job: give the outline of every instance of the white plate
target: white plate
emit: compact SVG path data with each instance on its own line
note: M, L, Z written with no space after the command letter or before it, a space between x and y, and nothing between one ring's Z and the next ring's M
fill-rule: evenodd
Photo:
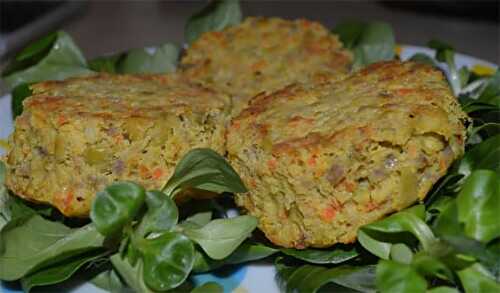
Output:
M259 262L248 265L235 266L230 268L225 268L221 271L209 274L202 274L196 275L192 278L195 284L200 284L210 281L215 281L222 285L226 292L245 293L249 292L262 293L262 292L271 293L280 292L274 279L275 271L271 263ZM10 105L11 101L10 95L0 97L0 139L6 139L13 129L12 114ZM472 68L477 65L489 67L493 69L498 68L495 64L462 54L456 54L456 61L458 68L465 66ZM434 51L430 49L416 46L405 45L401 47L400 57L404 60L408 59L416 53L425 53L431 56L434 56ZM75 293L91 292L95 293L104 291L97 288L91 284L85 284L78 286L73 286L68 288L53 290L59 292L63 291ZM10 287L5 284L1 284L0 290L6 293L21 292ZM0 155L4 154L4 150L0 149Z

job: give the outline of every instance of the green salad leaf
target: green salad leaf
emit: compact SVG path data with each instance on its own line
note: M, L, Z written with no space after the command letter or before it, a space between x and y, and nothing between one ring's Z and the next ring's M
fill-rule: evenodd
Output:
M118 72L125 73L169 73L175 71L180 51L177 46L169 43L156 47L130 50L120 64Z
M463 158L460 162L458 170L458 173L468 177L474 170L483 169L487 169L492 170L500 174L500 135L496 135L476 145L471 149L466 152Z
M455 96L458 96L460 92L462 83L461 84L460 74L458 69L455 63L455 52L453 47L446 43L438 40L432 40L428 43L428 47L429 47L435 50L435 57L437 61L445 63L448 67L448 73L447 75L449 83Z
M354 258L359 255L355 247L342 248L338 247L334 247L327 249L307 249L301 250L285 248L280 250L285 254L304 261L315 264L338 264Z
M455 278L453 273L449 267L439 259L424 252L419 253L415 254L411 262L411 266L421 275L430 278L435 277L452 282Z
M177 223L178 219L178 210L174 201L165 194L159 191L146 191L146 199L145 199L148 211L143 217L140 224L137 229L138 232L143 238L151 233L159 233L172 230Z
M88 67L92 70L96 72L103 72L107 73L116 74L120 73L119 70L119 65L122 61L126 55L126 51L122 53L120 53L106 56L102 56L92 59L88 61Z
M102 272L93 278L91 281L92 284L102 289L112 293L133 293L130 287L128 287L123 283L118 274L114 269L110 269Z
M409 292L413 292L417 293L420 292L424 293L427 287L427 283L424 277L419 274L413 267L408 265L389 260L381 260L377 266L376 273L376 279L377 289L381 292L402 292L400 293Z
M496 106L497 109L500 108L500 70L497 70L494 75L489 78L485 84L485 85L480 95L477 100L479 102Z
M194 228L188 227L183 230L183 233L192 240L199 244L209 257L217 260L225 258L231 254L251 233L257 226L258 221L255 217L247 215L230 218L213 220L201 228Z
M14 225L9 222L0 233L0 240L2 244L2 250L0 254L0 279L5 280L16 280L21 278L29 273L55 263L60 262L80 254L103 247L104 237L98 233L94 225L90 224L81 228L71 229L61 223L47 220L36 214L33 214L21 224L17 223Z
M283 292L310 293L318 292L322 288L331 283L335 286L326 291L331 292L339 291L342 292L347 291L346 288L360 292L375 292L375 267L371 265L357 266L351 266L343 265L331 268L320 266L310 265L294 266L290 266L284 263L283 258L278 257L275 264L277 271L276 279Z
M105 236L113 235L121 231L125 225L133 220L138 214L145 200L145 190L140 186L132 182L116 182L105 188L105 190L97 193L92 205L90 216L98 231Z
M214 282L209 282L202 284L202 285L195 288L190 292L192 293L222 293L224 292L224 288L220 285Z
M242 20L242 14L238 0L216 0L212 1L200 11L194 14L187 22L185 26L185 41L190 44L200 37L203 33L211 31L219 31L229 26L239 24Z
M11 104L13 116L14 119L22 113L23 109L23 101L28 97L32 95L32 90L30 89L30 85L27 83L21 83L12 89L11 96L12 96L12 100Z
M189 229L187 228L195 229L200 228L204 226L209 223L212 218L212 214L211 210L206 212L200 212L193 215L187 218L181 223L177 225L177 228L182 229Z
M133 292L150 293L155 293L145 283L143 277L143 265L140 260L133 266L128 260L117 253L111 256L110 260L114 268L126 283L132 290Z
M479 264L475 264L465 269L457 272L457 273L466 292L500 292L500 281L495 279L492 275Z
M7 188L4 185L5 180L6 168L4 163L0 161L0 232L4 226L10 221L11 217L10 209L8 206L8 202L10 201L10 197L8 194ZM1 250L1 245L0 247L0 252Z
M500 175L493 171L487 170L478 170L473 172L462 185L462 189L458 195L457 200L458 216L458 220L465 225L465 234L469 237L484 243L487 243L500 236L500 224L498 212L500 209Z
M381 22L360 22L350 21L348 22L340 23L333 29L333 33L337 34L346 48L351 50L354 54L353 69L357 70L367 65L381 61L394 59L395 55L395 40L393 30L389 24Z
M439 287L435 287L426 291L428 293L459 293L458 289L452 287L440 286Z
M170 73L175 71L176 69L180 53L179 47L171 43L167 43L156 47L151 47L132 49L128 51L108 56L99 57L89 61L89 68L97 72L104 72L118 74L141 74Z
M418 205L399 212L379 221L363 226L358 231L358 240L362 246L373 254L383 259L389 259L389 258L394 243L405 243L408 239L408 234L415 236L426 250L431 250L437 241L431 229L424 221L425 214L424 205Z
M272 255L278 252L280 250L265 245L256 243L252 243L245 241L233 252L227 257L221 260L215 260L209 257L202 251L196 250L195 255L195 260L193 268L193 272L199 273L214 270L225 265L237 264L263 259Z
M173 175L168 181L163 189L166 194L173 197L178 193L189 188L204 190L212 192L221 193L225 192L238 193L246 192L247 190L236 171L231 167L223 157L213 150L205 148L198 148L190 151L178 162Z
M86 254L72 258L61 263L56 264L44 269L37 271L26 276L21 279L21 284L24 292L28 292L34 287L39 286L43 286L55 284L62 282L68 279L76 272L81 268L93 261L104 256L102 253L91 252L91 253Z
M192 269L194 262L194 247L192 243L187 237L175 232L166 232L153 239L147 239L141 243L140 251L143 256L143 276L145 284L153 290L162 291L168 290L177 287L183 283L187 278Z
M16 56L14 60L6 69L2 74L3 81L12 89L23 83L31 83L48 80L61 80L69 77L93 74L92 70L88 69L86 61L82 53L69 35L61 31L59 31L48 35L27 47Z
M416 53L416 54L409 58L409 60L415 62L430 65L434 67L437 67L437 65L434 59L430 56L424 53Z

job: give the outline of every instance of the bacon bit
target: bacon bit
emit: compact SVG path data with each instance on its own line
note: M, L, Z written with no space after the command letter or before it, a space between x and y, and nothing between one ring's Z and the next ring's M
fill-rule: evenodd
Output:
M405 88L401 88L403 89L398 89L396 92L398 95L403 96L407 95L415 91L413 90L415 89Z
M255 63L251 65L251 70L254 71L258 71L264 67L266 66L266 61L264 60L260 60L262 61L255 62Z
M310 125L313 124L314 120L314 119L302 117L303 116L295 116L290 119L289 120L289 124L293 125L292 126L303 123L306 124Z
M378 208L379 206L379 205L371 200L370 200L366 206L366 209L364 209L368 212L372 211Z
M211 34L214 38L215 39L219 40L223 39L223 34L221 32L217 32L218 31L214 32L211 32Z
M283 211L279 213L279 218L282 220L287 220L289 216L289 214L287 210L283 210Z
M351 193L354 192L355 188L356 188L356 184L355 183L351 181L345 180L343 184L344 185L346 190Z
M73 202L74 194L71 190L67 192L66 195L63 200L64 208L65 211L67 211L70 207L72 200Z
M411 144L408 147L408 153L410 157L416 157L417 155L417 149L415 145Z
M58 118L57 122L59 126L60 126L67 123L68 122L67 118L63 115L59 115Z
M161 168L157 168L153 171L152 178L155 179L160 179L163 175L163 170Z
M310 44L305 48L311 53L318 54L322 53L327 52L327 49L320 43L315 42Z
M440 159L439 162L439 167L441 172L444 172L447 168L447 161L443 159Z
M144 179L145 179L150 176L149 171L149 170L146 166L142 165L140 165L139 168L140 176Z
M367 137L371 137L372 136L374 131L372 127L370 126L365 126L358 129L364 134L363 135Z
M235 129L239 129L240 127L241 126L239 121L235 121L232 123L232 127Z
M255 188L257 185L257 183L255 179L251 179L249 183L249 185L253 188Z
M274 158L271 159L267 161L268 168L272 171L274 171L277 167L277 160Z
M337 211L338 207L332 205L330 205L325 208L325 210L324 208L320 216L322 221L326 222L330 222L335 218Z
M268 133L268 125L264 124L255 124L254 126L258 131L261 136L266 136Z
M303 19L304 20L300 20L300 22L304 28L306 28L311 27L313 23L311 21Z
M316 159L316 155L311 156L308 160L307 163L307 164L312 167L314 167L315 166L317 162Z
M116 144L120 144L123 140L124 139L123 135L119 134L114 136L113 137L113 138Z

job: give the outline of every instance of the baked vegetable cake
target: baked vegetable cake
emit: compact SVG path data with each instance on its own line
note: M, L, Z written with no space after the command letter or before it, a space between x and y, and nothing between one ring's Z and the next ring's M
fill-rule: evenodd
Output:
M52 204L67 216L87 216L95 193L116 180L132 180L150 189L161 187L170 176L178 160L190 149L198 147L209 147L223 154L225 150L224 132L229 110L229 97L191 83L179 75L155 76L98 75L89 77L39 83L32 86L33 95L24 101L24 113L15 120L15 132L10 136L8 153L6 159L7 167L6 186L18 195L33 201Z
M338 38L319 23L303 19L292 21L276 18L249 17L238 26L231 27L219 32L209 32L204 34L192 44L181 61L181 70L191 78L209 86L229 94L234 98L234 112L239 112L252 97L262 92L272 92L292 83L299 82L313 82L327 78L331 78L349 71L352 60L351 54L343 48Z
M424 198L431 187L446 171L452 162L463 153L465 130L463 124L466 117L450 90L447 81L441 72L427 65L392 61L372 65L342 80L324 84L292 85L268 95L261 95L252 100L250 106L233 119L228 130L228 151L230 160L250 190L248 194L236 195L237 203L259 219L260 228L273 243L287 247L326 247L336 243L355 242L358 227L374 221L389 213L403 209Z

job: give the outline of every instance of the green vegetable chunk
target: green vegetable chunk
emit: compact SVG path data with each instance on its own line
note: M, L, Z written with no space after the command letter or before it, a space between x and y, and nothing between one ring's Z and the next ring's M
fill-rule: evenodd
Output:
M185 281L192 269L194 262L194 247L192 243L187 237L175 232L166 232L155 238L147 239L141 243L140 249L143 256L144 265L143 270L144 281L148 287L154 290L163 291L177 287Z
M122 231L123 227L134 219L140 210L145 200L145 190L140 186L131 182L118 182L112 184L105 188L105 190L97 193L92 205L90 216L98 231L105 236L112 235Z

